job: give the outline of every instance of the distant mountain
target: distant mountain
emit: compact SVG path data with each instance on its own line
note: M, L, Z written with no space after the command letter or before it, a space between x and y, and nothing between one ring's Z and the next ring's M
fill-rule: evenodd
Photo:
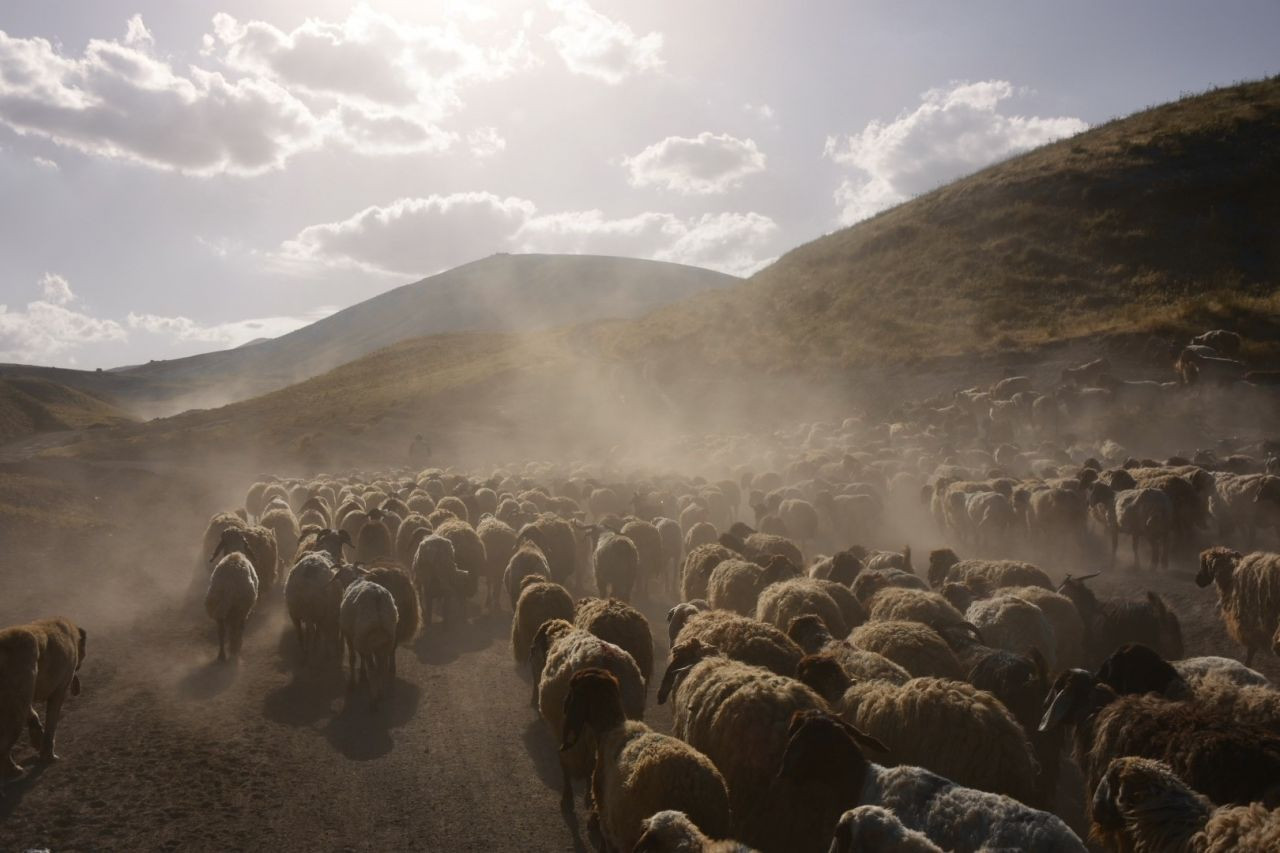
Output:
M36 376L109 396L146 415L170 413L185 408L204 408L251 397L313 377L374 351L408 339L441 333L523 331L549 328L605 318L631 318L701 292L742 282L734 276L679 264L626 258L583 255L497 254L381 294L279 338L252 342L234 349L98 372L12 366L0 366L0 375Z

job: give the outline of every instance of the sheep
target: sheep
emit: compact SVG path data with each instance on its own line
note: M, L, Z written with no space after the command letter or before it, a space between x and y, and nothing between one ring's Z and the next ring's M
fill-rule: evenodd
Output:
M485 571L483 576L486 583L485 605L491 610L497 610L498 591L503 581L505 571L518 545L516 531L503 522L489 515L482 520L476 530L485 550Z
M906 683L912 676L901 666L878 653L857 648L847 641L833 638L822 621L814 615L806 615L797 618L790 623L787 636L807 655L824 654L834 658L850 678L865 680L884 680L896 684ZM796 671L794 666L789 672Z
M841 717L885 746L887 763L921 766L962 785L992 792L1006 794L1022 802L1031 803L1036 795L1037 766L1027 734L998 698L961 681L918 677L900 685L882 681L852 681L834 658L821 655L805 657L798 666L797 677L825 698Z
M708 758L679 739L652 731L645 723L626 719L617 678L605 669L589 668L573 673L565 703L561 751L572 749L586 728L590 730L597 749L592 784L592 796L605 849L632 851L644 832L643 819L665 809L680 809L702 832L721 837L729 832L731 822L729 797L723 777Z
M1258 648L1271 648L1280 626L1280 554L1259 552L1243 555L1227 548L1217 547L1202 552L1195 582L1202 588L1216 582L1218 592L1220 612L1227 631L1233 640L1245 648L1245 665L1249 667Z
M639 570L639 555L635 545L629 538L597 526L587 529L592 542L592 557L597 589L600 597L606 598L612 595L624 601L629 601Z
M809 576L818 579L829 580L845 586L851 586L864 567L860 559L850 551L841 551L831 556L820 559L811 564L808 572Z
M207 615L217 623L219 647L218 662L227 660L226 648L229 643L232 658L239 655L245 623L258 600L259 580L253 565L243 551L244 541L236 530L225 531L220 547L225 543L230 551L218 561L211 575L204 602Z
M976 601L966 611L965 618L977 628L988 645L1019 653L1034 648L1044 657L1050 668L1055 666L1056 660L1057 640L1051 623L1037 606L1015 595L1004 593Z
M1146 758L1130 756L1116 758L1109 764L1092 798L1093 836L1111 849L1139 851L1167 851L1171 853L1226 853L1237 850L1280 850L1280 810L1268 810L1262 803L1216 808L1209 799L1191 788L1164 763Z
M887 588L903 588L927 591L928 587L924 580L913 574L890 568L876 570L864 570L854 579L851 590L855 598L864 609L868 608L878 593Z
M420 540L414 555L411 570L420 598L420 619L424 625L431 626L434 617L435 601L441 601L441 618L447 622L451 620L451 613L460 613L464 608L464 602L469 584L465 572L458 568L453 544L449 539L437 534L429 534Z
M796 572L793 566L783 558L778 558L765 569L756 564L735 559L722 561L711 572L707 585L707 598L712 608L729 610L744 616L755 616L757 603L761 590L769 584L793 576Z
M681 571L680 582L682 600L689 601L708 598L708 582L712 572L718 564L726 560L737 559L738 553L718 543L711 543L699 546L686 554Z
M871 571L882 571L891 569L908 574L914 574L910 547L905 547L901 552L877 551L869 552L862 558L864 570Z
M633 849L634 853L757 853L736 841L709 839L682 811L666 810L657 813L642 821L642 832Z
M673 734L707 756L718 767L728 787L735 836L765 851L793 849L791 837L780 831L801 803L790 797L781 797L760 782L771 777L780 763L785 749L788 723L794 711L825 710L827 704L811 689L795 679L730 660L695 638L676 646L659 689L658 703L673 699Z
M1074 756L1085 778L1086 792L1095 790L1110 760L1127 754L1159 759L1169 764L1184 780L1219 804L1244 803L1280 796L1280 737L1252 724L1243 723L1193 700L1171 700L1156 694L1120 696L1085 670L1066 670L1057 677L1046 700L1046 709L1039 728L1044 731L1064 726L1074 726Z
M535 531L531 535L520 542L519 546L509 561L503 576L503 584L509 595L513 612L525 578L532 576L547 579L551 579L551 571L548 559L537 541L542 537Z
M1219 474L1216 479L1212 496L1213 513L1219 524L1219 537L1227 540L1239 528L1243 529L1246 545L1252 549L1260 526L1278 526L1276 509L1280 502L1280 478L1267 474L1249 474L1243 475Z
M1037 567L1025 562L1010 560L962 560L950 549L939 549L930 552L928 578L930 585L937 589L947 582L964 583L972 578L981 578L994 588L1009 586L1039 586L1052 590L1054 586L1047 574Z
M1049 622L1056 642L1054 658L1057 668L1073 668L1085 665L1085 626L1080 614L1071 599L1057 592L1037 586L1005 588L1005 592L1018 597L1037 607Z
M1172 664L1177 673L1192 686L1199 682L1211 679L1221 681L1241 687L1272 687L1271 681L1263 674L1247 667L1235 659L1217 656L1200 656L1174 661Z
M465 574L465 588L462 598L470 598L478 588L478 580L486 572L486 555L482 541L476 532L466 521L454 519L435 526L434 534L449 539L453 546L455 562L458 570ZM458 579L462 579L463 575L457 575Z
M1111 372L1112 366L1108 359L1102 357L1089 362L1074 366L1069 366L1062 369L1060 376L1061 382L1078 385L1083 387L1093 385L1100 375Z
M356 545L356 561L363 563L371 563L377 560L392 557L394 550L394 538L389 526L383 519L387 516L381 509L373 509L368 512L366 521L359 529L355 537Z
M411 566L419 543L425 536L430 535L433 531L423 515L411 512L401 523L397 532L394 552L396 561L405 566Z
M684 557L684 546L682 532L678 522L672 519L663 517L653 518L653 523L658 530L661 539L663 562L662 576L665 582L665 589L669 592L675 593L679 580L678 570Z
M356 682L356 661L359 656L361 680L368 680L371 697L371 708L377 710L383 693L390 691L393 682L398 616L394 596L386 587L368 580L360 579L353 582L345 590L339 609L339 627L348 652L349 681L347 689L354 689Z
M926 676L962 680L964 672L956 655L936 631L920 623L905 621L872 621L855 629L848 638L854 647L877 653L902 667L914 677Z
M56 761L55 739L63 705L68 695L77 697L81 690L79 671L85 659L87 632L64 617L37 621L0 630L0 778L23 775L24 771L11 757L24 727L44 762ZM35 710L36 702L45 702L45 719L43 727Z
M651 681L654 655L652 634L645 616L633 607L616 599L585 598L578 600L574 616L570 617L576 627L589 631L600 638L616 645L629 653L634 660L646 685Z
M539 627L530 646L529 660L533 684L532 702L558 741L563 737L565 706L572 676L577 672L594 667L606 670L618 679L624 712L628 719L638 720L643 717L646 695L646 687L633 658L623 649L561 619L553 619L545 622ZM561 750L559 756L562 772L562 804L572 804L572 779L586 777L591 769L595 751L594 737L587 733L567 750Z
M1089 492L1090 504L1100 509L1111 538L1111 565L1115 565L1119 537L1121 533L1131 536L1135 569L1140 568L1139 543L1144 537L1151 544L1152 566L1157 569L1167 568L1169 548L1174 509L1172 501L1165 492L1155 488L1128 489L1116 492L1104 484L1094 483Z
M870 599L869 618L874 621L913 621L922 623L936 630L949 626L965 625L965 616L938 593L904 587L887 587L878 592Z
M819 527L819 516L812 503L806 499L785 499L779 505L778 514L789 532L802 543L811 542L817 536Z
M807 614L818 615L835 637L845 637L849 631L840 608L820 582L806 577L801 577L770 584L759 593L754 617L759 621L772 625L780 630L786 630L797 616Z
M532 640L543 623L553 619L562 619L571 622L574 618L574 602L568 591L561 585L548 581L543 576L531 575L523 578L520 594L515 607L511 630L511 647L514 660L518 665L528 663Z
M1127 642L1141 642L1157 650L1167 659L1177 659L1183 657L1183 640L1179 619L1158 594L1148 591L1145 600L1137 601L1111 599L1100 602L1086 583L1096 573L1074 578L1068 574L1057 591L1071 600L1075 605L1085 626L1086 648L1086 660L1091 666L1099 663L1117 647Z
M924 833L909 829L889 810L877 805L863 805L845 812L837 823L830 853L855 853L859 851L893 850L897 853L943 853L942 849L932 842Z
M421 625L421 613L418 593L409 574L399 567L379 565L372 568L365 576L365 580L377 583L391 592L396 605L397 613L396 644L402 644L410 641L415 638ZM395 649L393 648L390 661L390 676L396 675L395 656Z
M224 527L218 536L208 563L214 564L220 556L238 550L251 563L264 593L272 588L276 578L278 558L278 550L274 532L268 528L240 523Z
M702 545L713 543L717 541L718 533L714 525L706 521L699 521L688 528L683 541L683 551L688 552Z
M804 652L789 637L771 625L724 610L699 611L690 605L682 603L672 608L668 615L671 647L695 638L705 645L713 646L728 658L766 669L778 675L793 675Z
M1084 853L1085 846L1060 818L1025 805L1007 796L964 787L923 768L908 766L886 768L868 761L861 750L883 751L880 741L842 720L821 712L795 713L788 729L788 737L774 795L785 794L801 804L778 831L796 840L789 850L821 849L834 836L831 851L855 851L844 843L852 834L852 827L840 827L854 808L865 805L882 806L896 816L905 828L922 833L939 848L965 853L996 849Z
M619 532L633 543L637 552L638 566L638 577L643 591L651 582L660 584L662 580L664 560L662 536L657 527L651 523L635 518L626 521Z
M261 517L261 526L271 531L275 538L278 561L282 561L296 553L301 531L299 523L293 512L287 506L283 508L277 507L266 510Z
M287 612L294 626L304 665L308 660L312 652L323 639L336 640L338 632L338 609L340 605L342 589L335 583L336 566L327 552L307 552L295 563L286 580L284 594Z
M345 531L328 528L304 527L301 531L300 538L294 558L295 562L308 552L315 551L322 551L328 554L336 566L344 562L343 548L350 548L354 550L354 545L349 534Z

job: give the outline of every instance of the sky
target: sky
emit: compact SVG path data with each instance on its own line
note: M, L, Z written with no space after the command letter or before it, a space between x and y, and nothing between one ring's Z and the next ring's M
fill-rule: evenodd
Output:
M1181 95L1280 72L1280 2L896 2L716 0L564 0L465 2L286 0L0 0L0 360L95 369L181 356L280 335L390 288L496 252L584 252L669 260L747 276L788 250L1001 159Z

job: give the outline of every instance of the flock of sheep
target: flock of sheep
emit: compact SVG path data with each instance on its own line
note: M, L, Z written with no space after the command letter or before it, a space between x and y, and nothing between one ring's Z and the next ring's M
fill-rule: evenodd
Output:
M587 799L607 851L1085 850L1084 834L1107 850L1280 850L1280 692L1250 665L1258 652L1280 654L1280 554L1236 551L1280 530L1280 479L1269 443L1241 444L1228 455L1199 450L1159 460L1133 457L1095 426L1098 407L1125 407L1132 392L1099 361L1064 371L1060 387L1040 395L1025 376L902 407L892 423L861 416L762 435L716 435L690 443L708 477L585 465L521 464L476 475L441 469L262 480L249 488L243 508L213 516L205 533L200 561L212 564L204 606L218 628L219 658L238 655L246 619L282 598L305 666L346 654L352 689L366 683L374 709L394 684L396 648L439 619L445 631L478 612L510 608L512 660L532 675L531 701L559 748L565 806L572 806L574 780L590 779ZM1198 585L1216 586L1224 626L1245 658L1188 657L1178 615L1162 596L1100 600L1085 575L1047 572L1083 566L1116 571L1120 536L1132 538L1134 569L1149 546L1148 572L1199 553ZM14 679L12 647L41 642L63 649L54 688L39 679L0 720L0 747L12 748L38 700L50 700L43 741L49 752L62 694L76 692L85 636L68 623L38 623L0 633L4 684ZM666 604L670 659L657 662L651 624L640 608ZM952 545L930 551L918 571L912 549L876 550L889 535ZM673 706L672 730L657 732L643 721L649 699Z

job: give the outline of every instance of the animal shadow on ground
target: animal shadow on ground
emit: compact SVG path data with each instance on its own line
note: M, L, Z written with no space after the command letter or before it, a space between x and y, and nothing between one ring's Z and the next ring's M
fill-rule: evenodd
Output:
M335 749L351 760L362 761L373 760L390 752L394 745L390 730L405 725L414 715L419 703L421 691L418 685L397 677L388 692L384 694L378 710L372 710L370 696L366 684L358 683L355 690L347 692L342 709L328 721L323 730L326 737Z
M535 770L545 786L559 798L562 787L562 774L555 742L550 736L545 721L539 716L535 716L526 726L522 735L526 749L533 761ZM584 853L589 849L583 839L575 804L581 800L582 793L575 790L573 803L560 803L561 812L566 824L572 835L574 850L578 853ZM603 849L602 844L596 844L597 849Z
M263 713L266 718L274 722L294 727L310 727L332 715L333 701L343 695L347 679L333 658L297 666L289 682L268 692L263 700Z
M413 645L414 651L420 663L438 665L450 664L463 654L480 651L486 648L508 628L509 622L499 614L484 614L465 624L460 622L448 623L436 622L424 627Z
M22 762L26 772L20 777L0 781L0 822L6 820L16 809L28 791L34 788L49 765L38 761L34 756L30 759Z
M238 660L232 659L222 662L212 659L205 663L198 665L179 680L177 687L179 694L184 698L197 701L212 699L223 692L234 683L239 665Z

